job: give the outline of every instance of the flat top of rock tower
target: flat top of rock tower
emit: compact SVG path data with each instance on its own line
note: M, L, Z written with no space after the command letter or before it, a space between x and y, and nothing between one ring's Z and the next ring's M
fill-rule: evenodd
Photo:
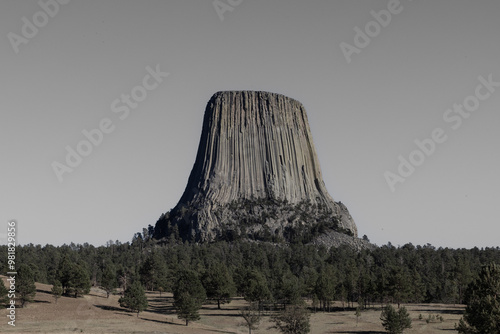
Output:
M301 102L297 100L280 93L276 93L267 91L242 90L241 90L228 90L224 91L219 91L214 94L213 95L211 99L214 99L220 96L237 95L242 95L246 94L252 96L258 96L262 98L275 97L280 97L297 103L302 105L302 103Z

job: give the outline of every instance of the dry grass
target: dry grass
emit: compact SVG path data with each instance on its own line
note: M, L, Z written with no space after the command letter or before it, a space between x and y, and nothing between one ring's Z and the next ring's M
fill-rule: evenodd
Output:
M241 299L236 299L229 304L222 306L223 310L217 310L217 305L205 305L200 311L201 319L186 326L182 320L178 319L172 307L172 297L168 294L148 293L149 305L147 311L140 313L138 317L119 306L118 301L119 296L114 295L107 299L104 292L93 288L90 294L82 298L61 297L56 304L50 293L51 285L37 284L37 294L34 302L23 309L17 309L16 328L8 325L7 310L0 310L0 332L13 333L183 333L248 333L248 329L242 325L243 320L239 315L239 309L247 304ZM311 315L311 334L334 333L384 333L379 317L381 310L379 306L363 312L357 325L354 310L342 310L329 313L318 312ZM464 309L462 305L458 306L435 304L406 305L413 321L413 328L404 333L435 333L452 332ZM265 316L255 334L270 333L278 333L270 328L269 317ZM443 322L426 323L425 319L429 315L439 315L445 318ZM417 319L421 313L425 320Z

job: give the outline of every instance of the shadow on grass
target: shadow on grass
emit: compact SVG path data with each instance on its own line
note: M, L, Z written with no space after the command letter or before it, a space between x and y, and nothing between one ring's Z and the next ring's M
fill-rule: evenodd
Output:
M353 334L359 333L364 334L386 334L386 332L376 331L365 331L363 330L357 331L352 330L350 331L334 332L336 333Z
M238 313L223 313L219 314L201 314L205 317L240 317L242 316Z
M94 306L103 310L108 311L114 311L127 312L131 312L122 308L111 306L102 305L98 305L94 304L93 306Z
M460 315L464 314L464 310L462 309L440 309L442 310L436 309L416 309L412 312L427 312L433 314L445 314L456 315Z
M36 289L36 293L38 293L51 294L51 291L49 290Z
M113 306L103 305L99 305L95 304L92 306L94 306L101 309L105 311L111 311L120 312L120 314L124 314L128 315L132 314L134 315L138 314L134 311L133 311L123 308ZM163 307L161 307L149 306L145 311L153 313L163 314L167 315L170 313L165 312ZM143 319L146 320L148 319Z
M47 304L51 304L51 302L42 300L34 300L33 303L40 303Z
M153 297L148 298L148 302L165 303L171 303L173 302L173 298L165 296L161 296L163 297Z
M167 324L177 326L186 327L185 324L182 324L169 321L165 320L159 320L151 319L140 317L139 317L140 319L145 321L157 323L162 324Z
M100 293L92 292L87 295L101 298L108 299L107 294L105 293ZM110 295L111 297L111 294Z
M228 331L219 330L213 329L204 329L204 331L209 332L223 333L230 334L234 334L234 332Z
M216 305L207 304L203 304L201 309L205 310L220 311L238 311L241 309L239 308L234 306L224 305L221 304L221 309L218 309Z
M167 315L175 313L175 309L171 306L162 305L160 306L153 305L149 305L147 309L145 310L152 313L161 314Z
M185 323L181 324L182 323L175 323L170 321L164 320L166 321L160 320L149 319L145 318L139 317L140 319L145 321L157 323L161 324L165 324L183 327L189 328L189 326L186 326ZM215 329L203 329L203 332L210 332L221 333L232 334L235 332L219 330Z
M318 312L329 313L346 312L355 312L356 310L356 308L348 307L330 307L330 310L319 310L318 308Z

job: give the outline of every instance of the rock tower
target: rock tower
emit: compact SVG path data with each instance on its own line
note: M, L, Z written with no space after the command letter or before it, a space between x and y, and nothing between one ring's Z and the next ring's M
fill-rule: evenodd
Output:
M356 226L346 207L342 203L334 201L328 193L323 181L305 109L300 102L280 94L258 91L223 91L213 95L206 107L198 153L184 193L178 203L172 210L161 216L155 227L155 238L160 239L173 234L185 240L200 242L223 239L246 238L261 240L289 240L305 238L309 241L326 231L335 231L357 237Z

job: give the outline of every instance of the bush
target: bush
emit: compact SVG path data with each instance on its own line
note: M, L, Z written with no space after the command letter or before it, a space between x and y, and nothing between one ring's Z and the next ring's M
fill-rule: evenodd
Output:
M275 322L275 326L271 327L278 329L281 333L286 334L304 334L309 333L310 329L310 315L304 305L290 305L283 311L276 315L272 317L272 321Z
M397 312L392 305L387 305L382 312L381 315L382 324L386 330L390 334L401 334L406 329L411 328L411 319L405 307L401 307Z

